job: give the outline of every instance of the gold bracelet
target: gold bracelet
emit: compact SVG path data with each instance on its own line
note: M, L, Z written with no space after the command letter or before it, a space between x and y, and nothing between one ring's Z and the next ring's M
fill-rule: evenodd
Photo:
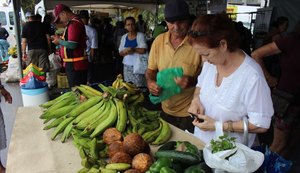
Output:
M234 132L233 126L233 122L230 120L231 121L227 121L228 125L228 127L227 127L229 132Z

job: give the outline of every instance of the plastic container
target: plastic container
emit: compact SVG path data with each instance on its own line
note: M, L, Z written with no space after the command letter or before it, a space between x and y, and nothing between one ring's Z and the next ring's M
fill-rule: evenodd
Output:
M23 104L24 107L29 106L37 106L48 101L49 101L48 88L48 86L45 87L36 89L22 89L21 87L21 92L22 96Z

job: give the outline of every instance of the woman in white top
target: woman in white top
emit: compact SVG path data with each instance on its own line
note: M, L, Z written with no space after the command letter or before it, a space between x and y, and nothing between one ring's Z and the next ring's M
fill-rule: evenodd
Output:
M122 36L119 48L119 54L124 57L123 62L124 66L123 70L124 76L124 80L128 82L132 82L138 86L139 87L144 87L146 86L146 82L144 73L142 74L135 74L133 70L135 58L140 58L139 54L140 55L146 53L147 46L145 36L142 32L137 32L135 23L135 19L132 17L127 17L125 20L125 28L128 32L128 33Z
M210 143L211 139L215 138L216 121L220 122L223 131L229 134L229 136L236 137L236 141L242 143L244 127L243 118L246 117L249 123L248 128L250 132L248 142L248 146L252 146L255 138L255 133L261 133L266 132L270 125L271 119L273 112L270 90L267 84L261 68L254 60L238 48L237 36L232 21L226 15L220 14L215 15L204 15L197 18L194 22L191 30L189 33L189 40L193 47L202 57L205 60L201 74L198 77L198 81L192 102L188 111L197 115L198 119L193 121L195 128L194 134L205 143Z

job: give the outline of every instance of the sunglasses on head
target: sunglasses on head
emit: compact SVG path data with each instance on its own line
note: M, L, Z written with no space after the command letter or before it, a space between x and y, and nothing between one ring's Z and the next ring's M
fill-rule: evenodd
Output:
M188 35L194 38L201 37L199 36L204 36L209 34L209 32L203 32L190 30L188 31Z

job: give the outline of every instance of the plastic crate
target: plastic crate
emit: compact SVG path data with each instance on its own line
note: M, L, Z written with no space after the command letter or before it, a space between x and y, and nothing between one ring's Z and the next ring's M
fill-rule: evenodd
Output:
M58 73L57 76L57 87L60 88L69 88L69 85L68 80L66 74L67 73Z

